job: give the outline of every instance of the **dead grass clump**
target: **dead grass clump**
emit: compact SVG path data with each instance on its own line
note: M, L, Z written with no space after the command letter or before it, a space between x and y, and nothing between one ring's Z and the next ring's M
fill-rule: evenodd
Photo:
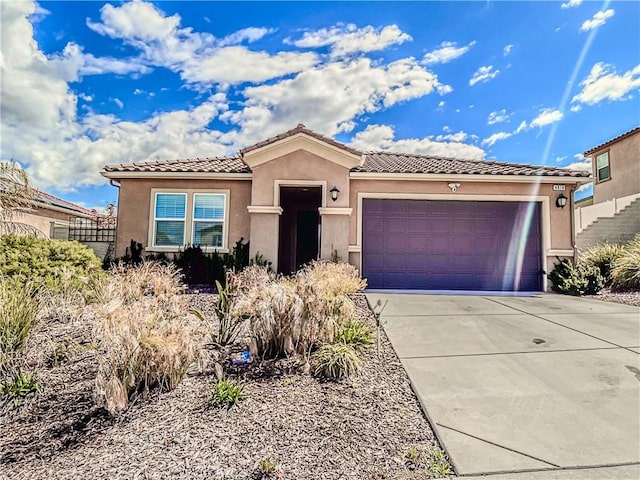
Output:
M158 262L144 262L136 266L128 266L121 264L114 266L111 271L111 275L103 290L102 294L99 299L102 303L106 303L116 298L127 304L149 297L153 297L164 300L172 298L183 292L186 288L182 281L182 273L172 264L162 264Z
M106 290L109 301L97 309L93 340L98 352L99 370L95 385L97 403L113 414L125 409L130 401L137 395L146 396L153 387L166 392L176 387L184 377L190 364L197 360L201 351L204 333L202 326L196 316L188 312L184 298L176 294L182 289L175 269L155 264L142 264L141 266L119 271L107 281ZM122 292L122 297L117 297L117 292Z

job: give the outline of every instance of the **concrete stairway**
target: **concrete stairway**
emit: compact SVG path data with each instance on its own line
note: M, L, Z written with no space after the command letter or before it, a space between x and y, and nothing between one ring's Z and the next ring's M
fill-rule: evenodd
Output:
M612 217L603 217L599 218L583 230L576 235L576 244L579 251L584 251L602 242L617 243L623 243L633 239L636 233L640 233L640 198L635 200L625 208Z

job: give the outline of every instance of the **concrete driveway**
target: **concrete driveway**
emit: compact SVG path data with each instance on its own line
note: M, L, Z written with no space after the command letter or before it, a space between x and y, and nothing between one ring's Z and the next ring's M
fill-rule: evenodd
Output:
M369 293L368 297L373 306L378 299L388 303L382 315L385 330L406 370L423 407L460 475L639 464L640 460L640 308L550 294L525 297Z

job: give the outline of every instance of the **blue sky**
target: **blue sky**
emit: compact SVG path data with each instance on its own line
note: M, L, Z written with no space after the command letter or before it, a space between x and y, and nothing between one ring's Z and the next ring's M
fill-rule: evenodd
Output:
M35 185L61 197L95 208L117 200L117 192L98 173L104 164L228 154L301 123L358 148L579 168L586 165L581 152L640 124L640 2L558 2L142 2L2 2L2 83L1 156L22 163L32 176Z

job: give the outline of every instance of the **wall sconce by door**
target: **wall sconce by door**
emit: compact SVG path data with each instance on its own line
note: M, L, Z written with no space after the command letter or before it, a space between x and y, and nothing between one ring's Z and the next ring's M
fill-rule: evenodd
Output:
M340 191L337 187L338 186L332 186L334 187L330 190L331 198L334 202L335 201L338 199L338 195Z
M556 199L555 204L557 208L561 208L561 209L565 207L568 201L568 199L564 194L560 194Z

